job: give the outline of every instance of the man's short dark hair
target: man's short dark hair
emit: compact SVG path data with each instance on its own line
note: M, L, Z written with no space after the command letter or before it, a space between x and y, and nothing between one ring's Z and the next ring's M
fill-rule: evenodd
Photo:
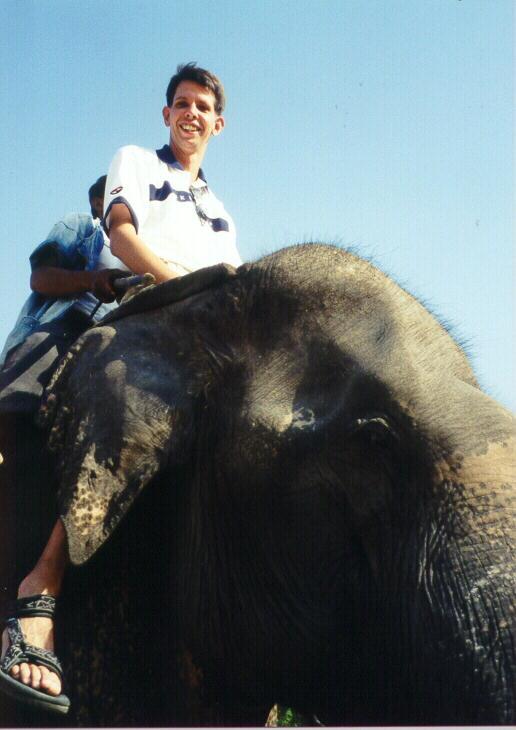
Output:
M204 87L212 92L215 97L215 110L218 115L222 114L225 106L225 97L224 88L220 80L211 72L205 69L198 67L194 61L189 63L178 65L176 74L172 76L168 85L166 93L166 99L168 107L172 106L173 101L177 88L182 81L189 81L194 82Z
M97 218L98 216L91 203L92 203L93 198L97 197L104 198L107 175L101 175L97 180L89 189L88 194L90 204L91 212L93 218Z

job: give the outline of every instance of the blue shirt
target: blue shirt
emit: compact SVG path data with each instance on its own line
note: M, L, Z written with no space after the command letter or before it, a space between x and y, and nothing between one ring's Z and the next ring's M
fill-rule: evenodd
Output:
M55 224L45 240L37 246L30 257L31 271L46 263L45 258L52 254L52 266L70 270L95 270L104 245L104 239L101 227L97 225L89 214L71 213ZM47 324L60 318L83 298L82 293L64 298L50 298L33 291L24 304L13 329L9 335L0 356L0 367L2 367L9 352L20 344L41 325ZM109 311L116 306L116 302L112 304L102 304L93 316L93 321L98 321Z

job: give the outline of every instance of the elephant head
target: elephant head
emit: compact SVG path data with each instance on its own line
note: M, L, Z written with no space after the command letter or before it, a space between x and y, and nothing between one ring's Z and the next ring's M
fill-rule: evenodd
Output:
M479 389L463 351L420 303L366 261L335 247L312 244L285 249L233 271L221 266L140 294L82 337L51 384L45 412L59 458L61 514L67 528L72 562L84 563L110 535L140 491L151 481L170 495L174 536L167 545L173 574L174 627L201 674L206 696L223 708L237 702L266 706L280 700L333 724L514 722L514 490L509 471L514 462L514 422L511 415Z

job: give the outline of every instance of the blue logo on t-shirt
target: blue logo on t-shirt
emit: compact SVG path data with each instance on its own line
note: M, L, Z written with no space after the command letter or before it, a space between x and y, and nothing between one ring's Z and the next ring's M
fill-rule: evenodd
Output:
M190 192L173 189L169 182L165 181L160 189L151 183L149 186L149 200L164 202L170 195L174 195L178 202L193 202L198 216L202 223L210 225L214 232L229 231L229 227L228 222L222 218L211 219L205 212L202 207L194 198Z
M162 202L167 199L172 193L179 202L186 202L193 199L190 193L185 191L175 191L167 180L166 180L161 188L157 188L152 184L149 185L149 197L150 201L156 200Z

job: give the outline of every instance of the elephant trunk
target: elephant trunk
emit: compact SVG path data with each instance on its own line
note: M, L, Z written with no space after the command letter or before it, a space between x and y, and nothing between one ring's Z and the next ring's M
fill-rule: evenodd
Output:
M456 387L452 413L463 413L464 419L460 428L451 431L452 456L438 463L438 505L433 534L426 557L425 585L426 597L430 606L432 646L426 648L429 660L441 669L440 686L455 694L459 722L510 723L515 719L514 613L516 602L515 570L515 537L514 508L516 497L514 474L514 420L510 414L478 390L460 382ZM470 413L478 414L479 424L465 424Z

